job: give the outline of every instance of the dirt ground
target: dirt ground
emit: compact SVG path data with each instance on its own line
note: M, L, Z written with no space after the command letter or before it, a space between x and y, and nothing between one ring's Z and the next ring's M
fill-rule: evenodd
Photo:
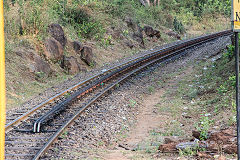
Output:
M193 71L192 67L194 66L190 65L186 68L187 70L181 72L175 77L174 78L167 81L162 89L157 90L152 94L146 96L141 103L141 107L139 109L139 113L136 120L136 125L132 128L130 130L128 137L124 140L123 145L130 147L128 148L133 148L138 144L144 141L149 137L149 133L154 130L158 130L160 128L165 128L167 124L171 123L170 122L175 120L175 118L170 114L166 114L160 113L156 111L156 107L160 102L164 101L166 97L164 96L168 91L171 87L172 88L178 89L176 87L183 77L191 75ZM123 151L123 148L119 147L115 150L108 150L109 153L104 156L104 159L109 160L129 160L133 159L133 157L137 155L131 151ZM175 155L171 155L171 159L180 159L182 158ZM147 157L141 157L143 158L138 157L141 159L145 159ZM162 159L167 159L163 157ZM169 159L170 157L166 158Z
M188 154L184 153L180 154L172 153L160 153L157 148L163 143L165 138L180 139L190 139L192 136L192 130L196 129L195 125L199 123L200 118L202 114L208 114L208 111L201 104L205 100L201 100L195 93L194 86L202 87L196 81L205 69L207 64L211 65L213 57L218 56L230 42L230 38L223 38L186 51L188 55L172 62L155 66L131 78L110 94L99 101L91 108L91 112L79 118L76 122L53 147L46 155L45 159L63 159L112 160L132 160L159 159L163 160L188 159L197 159L192 153ZM219 152L212 158L217 159L224 153ZM216 123L224 124L220 116ZM230 159L234 159L234 156L225 155ZM217 129L213 124L211 127ZM219 124L218 129L222 127Z
M157 142L162 143L164 138L169 137L173 139L182 137L187 138L191 137L191 132L195 129L194 125L198 123L200 113L205 113L199 108L200 106L194 104L194 99L190 101L183 100L180 93L182 88L182 83L187 83L191 86L191 82L199 71L199 67L195 64L203 62L207 56L197 57L193 58L192 61L183 60L184 67L176 70L166 77L155 78L164 82L159 85L162 87L155 89L152 94L144 95L139 108L139 113L136 119L136 123L130 130L127 137L120 142L118 146L113 149L109 149L102 159L109 160L121 160L144 159L160 159L165 160L174 159L196 159L196 157L189 155L170 154L158 153L156 145L154 149L145 146L154 146L153 143ZM213 156L213 159L235 159L234 156L224 155L224 153L218 153ZM211 53L208 57L215 57ZM212 63L211 61L203 63ZM143 145L143 150L140 146Z

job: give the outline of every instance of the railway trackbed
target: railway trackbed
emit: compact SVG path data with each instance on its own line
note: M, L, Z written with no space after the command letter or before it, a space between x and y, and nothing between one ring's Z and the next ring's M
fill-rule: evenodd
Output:
M129 77L149 66L156 63L164 62L183 55L185 50L195 46L215 39L224 36L228 36L233 33L229 30L184 41L182 41L162 49L158 50L154 50L150 53L145 54L130 60L117 66L104 71L84 81L79 83L72 87L60 93L38 105L30 110L24 111L17 111L8 118L8 121L5 127L6 131L5 150L5 159L40 159L43 154L66 128L81 114L92 104L109 91ZM73 104L78 100L78 106Z

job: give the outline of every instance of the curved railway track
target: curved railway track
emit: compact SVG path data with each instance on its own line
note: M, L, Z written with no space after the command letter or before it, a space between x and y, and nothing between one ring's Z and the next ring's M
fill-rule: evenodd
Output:
M9 119L10 121L5 125L6 132L5 155L6 159L39 159L64 130L82 113L92 104L107 92L126 79L134 74L155 63L167 61L180 56L184 53L183 51L192 47L215 39L224 36L228 36L233 33L229 30L184 41L178 43L162 49L156 50L128 61L117 66L104 71L85 80L45 101L37 106L23 113L20 111L13 114ZM78 106L73 104L78 100Z

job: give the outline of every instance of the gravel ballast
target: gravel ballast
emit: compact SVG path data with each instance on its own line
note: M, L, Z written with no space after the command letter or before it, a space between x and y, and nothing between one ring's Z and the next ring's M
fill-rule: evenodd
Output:
M148 87L151 86L155 86L154 77L160 78L163 76L176 71L180 68L189 63L198 63L199 60L207 59L219 53L226 48L226 45L230 44L230 37L223 37L186 51L186 56L172 62L165 64L157 64L149 68L126 81L113 91L107 95L106 95L88 109L84 114L80 116L70 128L66 131L63 134L59 139L46 154L42 159L84 159L93 156L97 156L95 150L101 148L101 149L112 148L119 144L120 139L126 134L135 123L136 117L141 106L141 102L144 98L144 95L149 94ZM70 83L75 84L77 80L76 79L75 83Z

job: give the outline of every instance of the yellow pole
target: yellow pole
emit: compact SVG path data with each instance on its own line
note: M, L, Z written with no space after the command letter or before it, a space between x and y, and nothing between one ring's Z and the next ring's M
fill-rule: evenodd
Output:
M3 8L3 0L0 0L0 160L4 160L4 156L5 138L5 110L6 102L5 78L5 52L4 35L4 25Z

